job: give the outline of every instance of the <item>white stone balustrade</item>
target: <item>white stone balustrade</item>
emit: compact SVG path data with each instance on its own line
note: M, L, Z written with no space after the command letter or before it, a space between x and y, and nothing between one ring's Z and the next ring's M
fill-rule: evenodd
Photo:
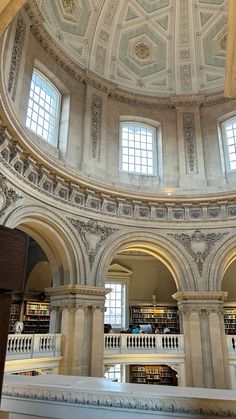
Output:
M160 334L114 334L104 334L104 353L107 354L111 353L114 354L139 353L166 354L170 353L177 354L184 354L184 336L179 334L166 334L168 335Z
M7 361L18 359L22 359L37 358L59 356L61 355L61 334L12 334L8 335L8 340L6 356Z

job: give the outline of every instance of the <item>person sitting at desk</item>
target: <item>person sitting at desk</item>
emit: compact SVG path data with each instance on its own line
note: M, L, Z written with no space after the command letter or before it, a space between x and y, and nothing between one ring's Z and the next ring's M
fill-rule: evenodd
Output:
M164 325L163 328L163 333L166 334L170 334L171 332L167 325Z
M138 325L139 326L135 326L132 331L132 334L140 334L141 332L140 326Z

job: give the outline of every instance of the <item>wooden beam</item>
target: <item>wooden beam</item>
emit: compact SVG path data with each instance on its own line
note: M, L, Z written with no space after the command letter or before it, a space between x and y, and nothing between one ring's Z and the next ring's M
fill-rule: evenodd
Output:
M26 0L0 0L0 38L11 21L17 13L23 6L26 2Z
M228 12L227 35L226 59L225 83L225 96L231 98L236 97L236 0L228 0Z

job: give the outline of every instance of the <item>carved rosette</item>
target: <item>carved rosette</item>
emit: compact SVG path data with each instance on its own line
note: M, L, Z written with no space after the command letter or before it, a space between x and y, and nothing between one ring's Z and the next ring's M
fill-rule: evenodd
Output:
M95 220L90 220L87 222L76 220L72 218L68 218L72 224L80 234L84 243L85 243L86 249L88 253L89 260L90 266L91 270L97 253L101 245L111 234L115 233L118 229L99 224Z
M3 216L5 212L5 211L11 204L15 202L19 199L22 199L23 197L18 195L12 188L8 188L7 185L7 181L5 177L0 173L0 216Z
M181 243L185 248L188 253L194 260L197 266L199 274L202 275L204 262L212 249L216 243L229 233L228 232L220 233L209 233L205 234L199 230L195 230L192 234L183 233L179 234L174 234L170 233L168 234Z
M187 173L196 173L197 171L197 160L196 139L195 130L194 113L188 113L183 113L183 123L184 143L185 155L186 167Z
M13 48L11 60L9 76L8 83L8 93L12 95L11 96L13 101L15 100L17 85L19 76L21 60L23 48L25 33L26 27L24 22L22 18L20 17L19 16L17 23Z
M101 129L102 107L102 98L98 96L94 95L92 99L91 117L90 138L90 151L92 158L97 159L99 159L100 155L100 149L101 133Z

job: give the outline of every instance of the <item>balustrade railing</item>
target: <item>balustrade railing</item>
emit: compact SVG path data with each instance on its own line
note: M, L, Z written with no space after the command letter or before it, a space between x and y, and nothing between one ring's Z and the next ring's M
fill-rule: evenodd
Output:
M149 334L104 334L104 353L129 353L136 352L143 353L141 352L158 353L173 353L184 354L184 336L179 334L177 335Z
M61 356L61 334L15 334L13 335L8 335L8 340L6 356L6 360L33 358L43 357L50 356Z

